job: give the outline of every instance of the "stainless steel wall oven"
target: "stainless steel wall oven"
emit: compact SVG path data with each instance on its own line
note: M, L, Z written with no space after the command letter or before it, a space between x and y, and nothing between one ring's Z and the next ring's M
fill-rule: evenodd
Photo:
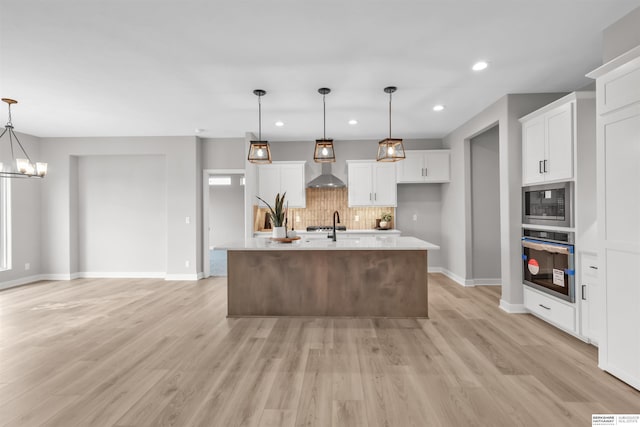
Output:
M522 214L522 224L528 224L566 227L573 227L573 182L564 182L562 183L546 184L542 185L523 187L522 194L522 201L523 205Z
M574 252L574 234L570 232L561 232L524 229L522 240L522 260L524 284L554 296L570 302L575 302L575 275Z

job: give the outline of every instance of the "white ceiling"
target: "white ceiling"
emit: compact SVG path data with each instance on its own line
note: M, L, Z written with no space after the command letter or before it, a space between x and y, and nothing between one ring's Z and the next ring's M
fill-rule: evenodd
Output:
M102 0L0 0L0 96L19 99L13 111L13 121L18 131L40 136L192 135L197 127L205 137L242 137L247 130L257 132L257 99L251 91L259 87L269 92L263 99L263 139L278 140L316 139L322 136L322 100L316 89L325 85L333 90L327 97L327 137L338 139L375 139L387 136L387 96L382 89L388 85L399 86L393 100L393 136L401 138L442 137L506 93L572 91L591 83L583 74L601 64L602 30L640 4L640 0L536 0L474 0L422 1L394 0L288 1ZM473 72L469 67L478 59L490 60L490 67L483 72ZM434 104L446 104L444 112L432 112ZM353 117L360 122L354 127L346 123ZM281 129L274 125L276 119L286 122ZM0 110L0 120L5 120L5 110Z

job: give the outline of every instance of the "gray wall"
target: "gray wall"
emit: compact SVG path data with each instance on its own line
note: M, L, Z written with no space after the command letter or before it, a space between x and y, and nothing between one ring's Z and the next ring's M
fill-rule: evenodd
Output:
M501 272L500 245L500 222L499 157L499 127L496 126L470 140L471 169L472 239L472 276L473 280L482 279L495 279L492 284L500 283Z
M635 47L640 45L640 7L635 9L613 24L603 31L603 64Z
M138 273L143 272L163 275L166 270L166 225L167 217L165 170L166 158L157 156L84 156L78 158L77 182L78 200L78 270L82 272L121 273Z
M37 179L11 179L11 205L12 217L11 221L12 243L12 269L0 272L0 289L13 283L22 283L21 279L39 275L41 268L41 262L40 239L41 233L40 218L42 211L40 196L43 180ZM39 138L17 132L18 137L29 155L35 161L41 160L46 161L40 154ZM25 270L25 263L30 263L30 270Z
M202 169L244 169L246 160L245 153L245 138L204 138L200 139L202 148Z
M244 238L244 186L240 185L240 178L244 175L226 175L232 177L232 186L209 186L209 246L220 246L232 242L242 241Z
M501 307L507 310L521 310L522 298L522 277L520 269L521 203L522 162L521 155L521 125L517 119L557 99L563 94L536 94L506 95L444 138L444 146L451 149L451 182L442 186L442 257L443 268L453 277L464 284L472 284L472 256L470 162L470 139L498 124L499 128L499 136L501 243L501 266L502 290Z
M113 155L120 156L142 155L147 156L164 156L165 162L166 239L163 245L166 251L166 271L168 278L182 279L195 278L201 270L202 245L198 245L202 230L198 188L202 180L202 173L199 169L198 149L199 141L194 137L116 137L112 138L46 138L41 145L42 157L49 162L49 174L42 182L42 210L48 214L42 216L42 272L63 279L79 272L78 260L79 256L78 245L79 234L77 229L78 192L75 188L78 182L76 157ZM184 262L189 261L189 268ZM186 223L187 216L191 220Z

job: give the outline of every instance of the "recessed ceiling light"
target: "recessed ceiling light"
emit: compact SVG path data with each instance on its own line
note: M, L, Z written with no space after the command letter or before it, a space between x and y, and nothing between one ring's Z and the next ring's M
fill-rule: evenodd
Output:
M485 61L479 61L474 64L472 68L475 71L480 71L485 69L488 67L488 63Z
M203 132L204 130L205 129L197 128L193 131L197 134L199 134Z
M352 119L348 121L348 124L353 125L359 124L358 123L358 121L354 119Z
M433 108L433 110L438 112L444 110L446 106L438 104L440 105L435 105Z
M284 122L280 121L276 121L275 124L276 126L280 127L284 126Z

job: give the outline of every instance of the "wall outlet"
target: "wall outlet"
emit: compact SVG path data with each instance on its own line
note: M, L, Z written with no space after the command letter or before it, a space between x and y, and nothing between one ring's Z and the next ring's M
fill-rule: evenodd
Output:
M417 214L413 214L412 220L415 221L417 221Z
M25 270L30 270L30 263L25 263Z
M355 215L354 217L354 221L359 222L359 215Z
M186 217L185 218L185 224L190 224L190 217L188 216Z
M190 267L190 261L188 260L185 261L185 266L186 268Z

